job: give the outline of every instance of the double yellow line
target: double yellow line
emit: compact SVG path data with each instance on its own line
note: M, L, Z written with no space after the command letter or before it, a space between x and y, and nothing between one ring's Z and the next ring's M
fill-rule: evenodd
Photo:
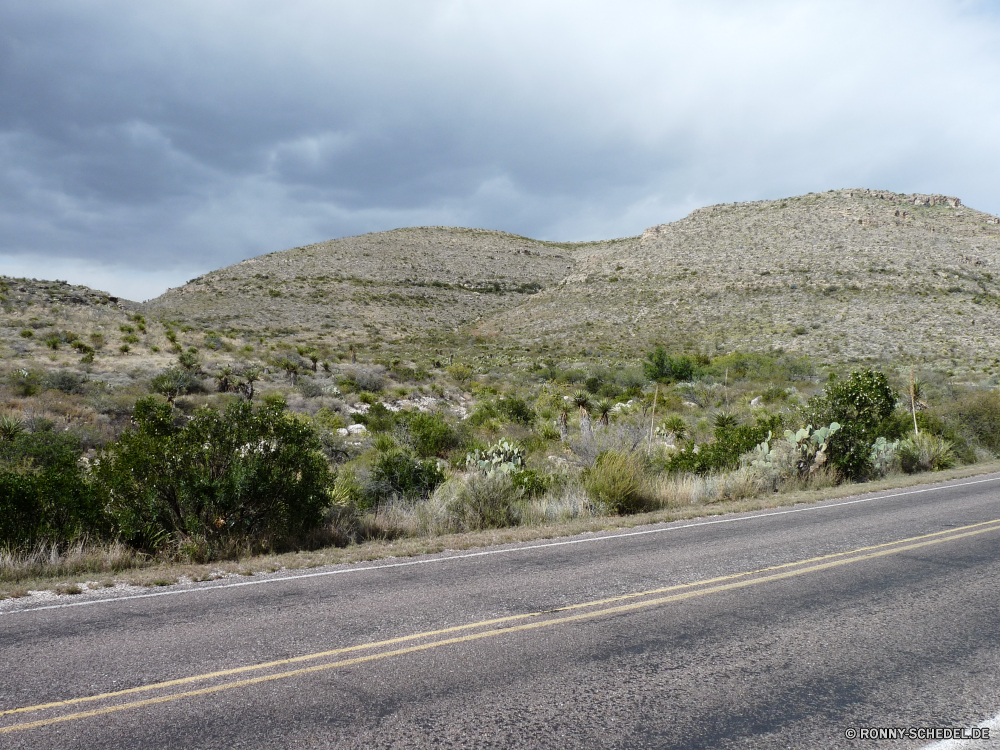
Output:
M162 695L44 718L0 728L0 735L260 684L502 635L561 625L616 614L625 613L702 596L781 580L1000 530L1000 519L983 522L881 544L750 571L572 605L556 609L487 620L370 643L150 684L112 692L0 711L0 717L54 710L157 691L169 691ZM245 678L177 692L168 690L202 682L350 655L359 654L317 664ZM415 645L392 648L408 642ZM592 610L567 614L579 610Z

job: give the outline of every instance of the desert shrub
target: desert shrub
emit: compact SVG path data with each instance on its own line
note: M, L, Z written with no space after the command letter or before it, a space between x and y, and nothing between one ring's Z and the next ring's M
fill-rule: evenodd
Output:
M558 373L557 380L560 382L570 384L576 384L585 382L587 375L585 371L579 368L569 368Z
M995 453L1000 453L1000 390L976 391L965 394L949 407L948 411L958 420L963 428L970 433L973 438L984 447Z
M368 411L364 414L356 414L354 418L361 424L364 424L370 432L375 433L389 432L395 427L397 420L397 414L388 409L383 403L377 401L370 405Z
M35 395L43 389L43 375L36 371L31 371L23 369L18 369L9 373L7 377L7 381L16 395L24 397Z
M722 424L716 426L714 433L714 441L698 445L693 441L688 441L681 450L669 455L664 464L664 468L670 473L692 473L704 475L712 472L734 469L739 465L741 457L751 451L779 430L782 425L781 415L767 415L758 417L753 424L735 424L729 419L722 420Z
M606 451L599 456L592 467L586 469L583 475L584 486L593 499L604 505L613 513L622 514L636 513L648 509L651 500L645 489L645 472L639 454L614 451Z
M727 377L731 380L747 380L779 382L804 378L814 374L814 366L807 357L781 353L751 353L736 352L713 359L704 369L704 372L717 378Z
M864 370L853 372L846 380L833 382L822 395L814 396L806 406L807 420L815 424L839 423L842 429L830 440L830 461L843 475L853 479L863 478L872 472L871 448L878 437L899 438L899 422L892 419L896 401L896 395L884 374L878 371Z
M83 536L98 537L105 536L110 528L102 505L96 498L79 463L81 454L80 441L73 435L47 430L33 433L19 430L0 441L0 544L15 548L30 547L41 541L62 544Z
M346 422L341 414L334 410L324 406L320 408L314 416L315 422L327 430L336 430L346 427Z
M657 347L654 351L647 354L646 360L643 364L645 376L650 380L663 383L689 380L694 376L696 363L692 357L686 355L674 356L669 355L663 347Z
M78 373L67 370L57 370L46 375L43 382L45 387L60 391L68 395L83 393L86 381L86 377Z
M516 486L510 475L499 473L489 476L475 473L465 482L456 481L454 491L448 499L446 505L450 525L454 530L463 531L502 528L518 525L521 521L524 511L523 490Z
M472 379L474 374L472 369L466 365L462 364L453 364L446 368L447 373L458 383L462 385L467 385Z
M374 393L381 393L385 387L385 380L378 372L365 368L357 367L349 370L344 379L341 380L341 384L347 388L359 392L363 391Z
M502 417L501 413L495 401L491 400L482 400L476 407L469 416L467 420L470 425L476 426L480 426L494 420L499 421Z
M428 496L445 479L435 461L425 461L417 459L396 448L379 454L372 468L369 487L367 488L368 504L376 507L385 501L400 498L411 499Z
M641 394L646 381L643 369L638 367L630 367L617 372L615 380L619 390L619 395L623 398L634 398Z
M900 442L898 449L899 461L903 470L908 473L916 473L924 471L934 471L949 468L954 465L954 458L951 443L926 431L910 436Z
M105 502L122 538L137 548L151 551L180 546L193 540L205 545L209 555L239 543L255 548L271 548L293 543L318 526L332 477L316 436L308 426L285 413L279 403L254 409L249 402L233 402L223 412L202 408L183 426L175 426L171 406L151 396L136 402L133 427L103 451L94 472L97 490Z
M300 380L296 388L300 394L307 398L315 398L324 395L324 387L318 382L311 378L305 378Z
M917 413L917 422L921 433L928 432L950 443L953 458L959 462L969 464L975 463L977 459L975 450L971 442L976 439L966 425L962 423L959 416L955 414L946 406L938 407ZM913 428L912 417L899 409L893 416L900 424L899 435L911 435Z
M456 430L450 426L441 414L414 412L404 416L408 432L415 451L420 457L430 457L434 456L443 457L451 450L459 446L460 442L460 437Z
M769 404L786 401L789 395L787 390L778 386L772 385L765 389L761 395L762 403Z
M511 475L511 477L514 487L520 490L525 498L533 498L542 496L552 487L553 482L551 477L543 475L532 469L525 469L521 471Z
M514 423L530 426L536 420L536 412L522 399L514 397L508 397L497 401L496 406L499 413L507 420Z

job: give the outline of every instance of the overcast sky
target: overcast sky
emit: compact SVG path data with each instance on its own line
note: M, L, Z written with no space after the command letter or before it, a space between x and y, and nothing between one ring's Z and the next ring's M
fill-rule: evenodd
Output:
M633 235L707 204L789 196L846 186L956 195L973 208L1000 214L1000 16L995 2L706 1L502 2L171 0L134 2L8 0L0 5L0 273L83 283L134 299L147 299L206 271L263 253L342 236L419 224L496 228L541 239L578 240Z

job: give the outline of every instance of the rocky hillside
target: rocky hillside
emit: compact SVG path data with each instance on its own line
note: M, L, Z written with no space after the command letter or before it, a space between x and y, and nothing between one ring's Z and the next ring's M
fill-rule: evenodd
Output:
M236 335L307 339L321 334L330 344L349 343L408 342L418 343L437 332L452 332L496 313L515 308L539 291L555 286L575 269L574 255L581 246L604 251L614 243L563 244L542 242L494 231L429 227L403 229L330 241L253 258L205 275L144 304L145 311L158 317L186 322Z
M656 342L708 351L783 349L808 353L831 362L866 358L944 363L957 368L989 368L997 364L1000 318L1000 260L1000 219L963 206L958 198L867 190L843 190L773 201L718 205L697 210L683 220L650 228L626 248L576 250L574 273L513 309L501 312L477 325L481 333L568 348L595 347L623 354L640 352Z
M528 359L574 356L582 351L622 358L639 356L655 344L713 354L726 351L784 349L833 363L867 359L932 364L957 371L998 372L1000 348L1000 219L962 205L957 198L856 189L833 191L780 200L710 206L672 223L651 227L638 237L587 243L548 243L495 231L432 227L403 229L342 239L265 255L207 274L140 306L67 283L4 279L2 342L14 358L68 356L71 333L107 341L97 360L129 343L131 362L141 354L167 363L178 346L263 353L278 344L305 345L333 353L355 346L361 356L437 357L473 341L481 351ZM149 330L129 330L136 313L147 317ZM50 341L56 332L66 340L60 350ZM181 341L163 337L176 330Z

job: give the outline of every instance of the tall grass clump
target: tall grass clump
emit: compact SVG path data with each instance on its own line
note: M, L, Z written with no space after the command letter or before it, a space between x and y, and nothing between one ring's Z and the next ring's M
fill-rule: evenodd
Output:
M901 467L907 473L914 473L947 469L954 465L955 459L951 443L938 436L925 432L907 438L901 441L898 448L898 454Z
M470 531L503 528L520 525L524 512L525 503L523 490L515 485L511 475L500 472L489 475L473 473L466 482L456 478L449 483L448 491L443 498L449 526L454 531Z
M607 507L610 512L618 514L628 514L642 512L650 507L652 498L646 488L645 471L640 454L609 450L598 456L593 466L585 470L583 477L583 484L589 494L598 502Z

